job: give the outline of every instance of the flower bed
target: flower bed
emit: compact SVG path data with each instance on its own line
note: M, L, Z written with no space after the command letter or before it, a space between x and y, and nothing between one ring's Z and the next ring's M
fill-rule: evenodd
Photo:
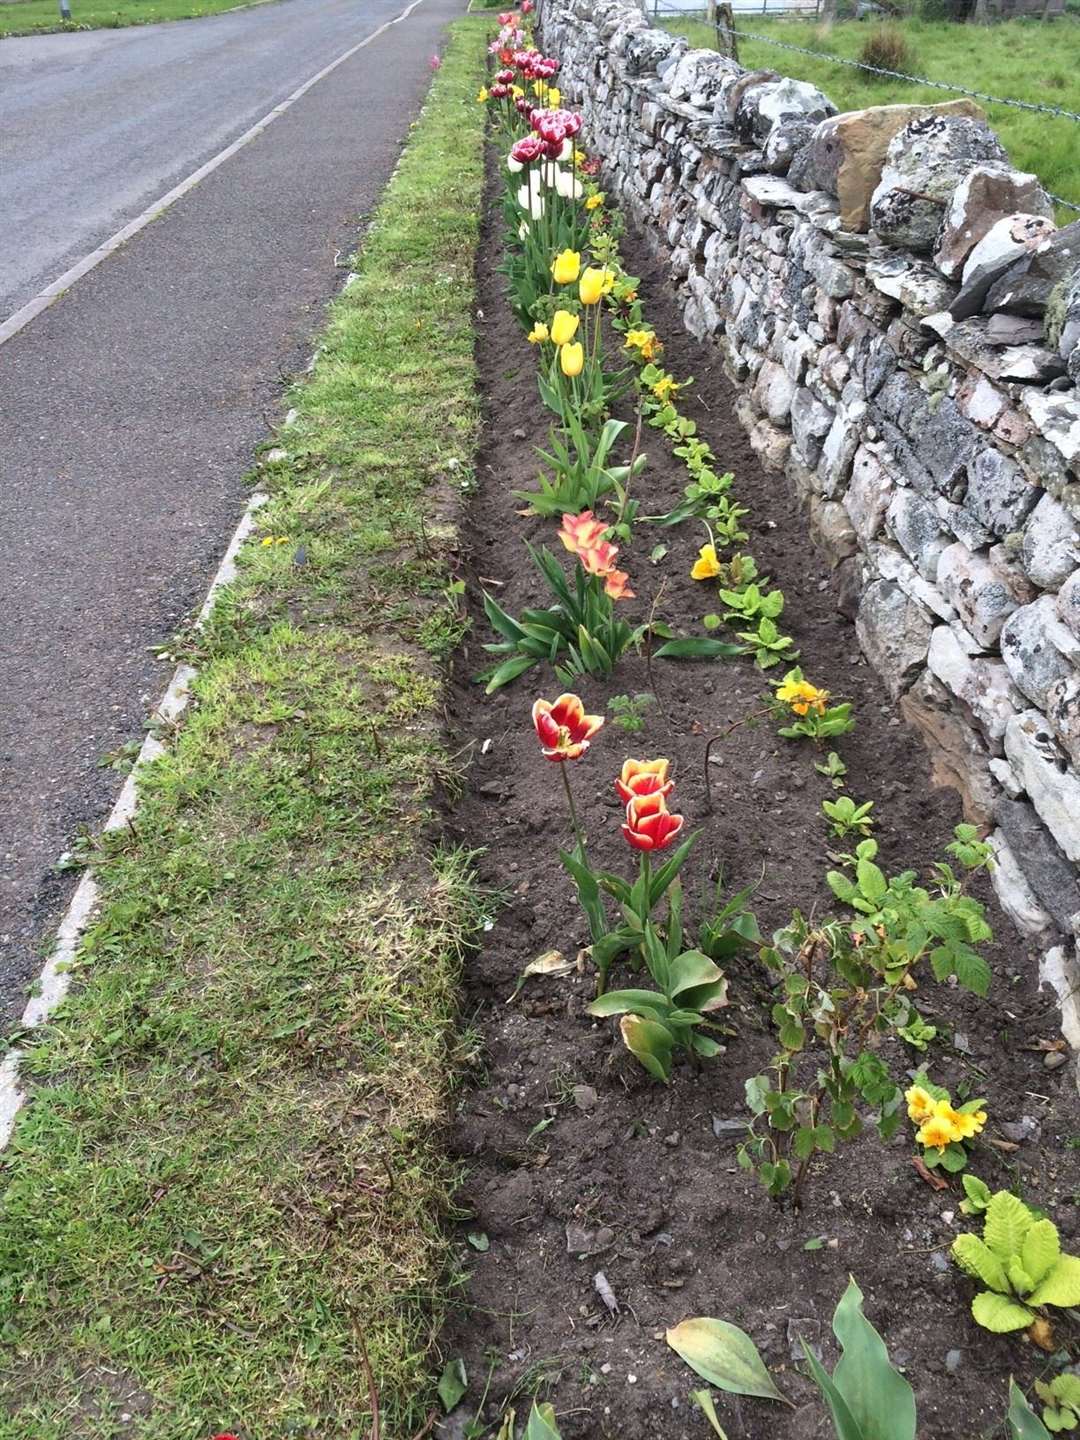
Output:
M1073 1359L1075 1266L1067 1262L1052 1294L1019 1267L981 1303L970 1244L955 1237L981 1230L988 1195L1013 1188L1058 1227L1064 1252L1075 1248L1075 1093L1059 1042L1056 1003L991 901L986 853L950 794L931 788L923 753L858 655L843 596L806 546L792 497L757 467L714 353L688 339L641 245L620 231L549 87L510 37L488 92L496 117L480 290L479 362L487 406L465 573L474 624L459 667L454 728L473 756L470 787L447 817L456 839L485 849L480 876L508 901L469 973L469 1011L483 1040L482 1082L463 1098L454 1143L469 1168L461 1239L471 1266L467 1308L443 1340L454 1374L469 1384L461 1407L497 1426L507 1407L538 1391L555 1412L532 1420L569 1436L706 1435L710 1421L695 1409L681 1321L710 1316L747 1332L792 1408L726 1393L724 1365L702 1364L720 1423L742 1436L825 1434L827 1407L804 1359L804 1341L834 1369L830 1320L852 1273L894 1361L914 1388L920 1436L1001 1433L1014 1373L1031 1399ZM913 1435L906 1384L880 1363L872 1376L881 1425L838 1434ZM1036 1223L1007 1197L992 1202L993 1230L1008 1209L1021 1237ZM836 1324L850 1338L859 1306L849 1291ZM685 899L664 867L677 858Z

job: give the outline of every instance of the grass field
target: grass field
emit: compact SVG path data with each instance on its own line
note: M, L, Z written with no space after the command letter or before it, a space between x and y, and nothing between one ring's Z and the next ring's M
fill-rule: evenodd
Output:
M199 17L235 8L243 0L70 0L72 19L70 24L64 24L61 20L58 0L5 0L0 5L0 38L37 33L120 27Z
M456 1005L460 957L484 917L465 856L431 849L435 788L454 784L455 763L443 750L441 667L464 627L450 566L457 503L470 472L478 416L473 355L474 261L480 213L484 111L473 98L484 70L486 21L458 21L428 102L366 238L352 284L332 305L315 372L289 395L297 416L262 463L258 483L270 493L234 584L220 597L206 630L179 647L198 667L194 704L164 757L146 771L134 825L109 835L93 858L105 899L78 958L72 996L36 1040L23 1070L33 1096L0 1163L0 1437L8 1440L199 1440L226 1429L254 1440L355 1440L372 1432L368 1359L387 1437L408 1437L423 1426L433 1392L429 1347L451 1281L443 1222L455 1177L441 1144L458 1052Z
M898 22L912 49L912 73L999 96L1054 105L1080 114L1080 19L1070 15L1050 22L1016 21L985 27L910 19ZM1051 192L1080 206L1080 123L999 105L984 106L1015 166L1036 173ZM827 59L813 59L762 41L739 38L739 61L749 68L768 68L817 84L842 111L887 103L945 100L952 97L932 88L901 80L878 79ZM848 59L855 59L872 27L864 22L839 22L828 30L818 23L740 14L736 18L737 29ZM711 48L715 37L707 24L668 19L664 28L686 36L694 45ZM1060 208L1059 222L1078 218L1076 212Z

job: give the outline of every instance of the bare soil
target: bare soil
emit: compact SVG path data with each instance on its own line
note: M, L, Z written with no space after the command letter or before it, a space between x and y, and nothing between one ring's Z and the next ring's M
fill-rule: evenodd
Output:
M732 967L727 1052L696 1073L682 1064L668 1088L652 1080L622 1048L615 1023L588 1017L594 975L532 979L510 1000L525 964L552 947L572 957L589 936L556 850L570 839L559 773L541 757L529 716L534 697L560 693L551 670L539 668L488 699L476 681L490 629L477 603L472 633L459 666L451 720L456 744L473 747L466 792L446 817L452 839L484 850L479 875L507 901L466 975L466 1016L479 1034L483 1059L461 1101L451 1140L468 1173L460 1198L462 1251L469 1273L460 1310L442 1339L445 1354L465 1357L473 1413L490 1370L487 1418L497 1418L506 1399L536 1389L555 1404L563 1437L704 1437L709 1427L688 1397L701 1383L665 1345L664 1329L691 1315L721 1316L750 1332L794 1408L717 1394L718 1414L732 1436L752 1440L825 1435L830 1428L816 1390L799 1370L801 1336L836 1360L829 1320L851 1273L866 1295L866 1310L918 1392L920 1437L1001 1435L1009 1373L1027 1385L1048 1363L1024 1338L988 1336L970 1318L971 1285L946 1258L951 1238L971 1223L958 1214L959 1186L938 1194L915 1173L911 1127L884 1145L873 1132L814 1162L801 1211L775 1202L735 1163L736 1132L714 1122L746 1119L743 1083L771 1060L769 976L753 954ZM608 723L571 774L594 861L628 874L637 862L620 836L621 807L611 782L626 756L670 756L677 783L672 803L702 835L684 873L689 911L699 914L721 869L728 889L757 884L754 906L765 934L792 914L835 908L824 881L830 843L819 805L835 793L811 762L822 757L809 743L780 740L771 721L739 728L720 746L708 808L702 771L705 739L759 707L769 687L750 659L703 664L654 663L652 685L643 660L628 654L609 682L579 685L589 711L603 712L612 694L658 693L640 736ZM854 798L875 800L883 862L890 872L939 860L962 813L955 793L931 788L926 753L859 652L852 626L839 612L836 579L806 541L806 525L783 478L763 473L739 424L717 351L687 337L663 276L640 237L628 234L623 248L674 373L697 380L684 402L750 508L748 549L788 598L784 619L809 677L854 703L857 727L839 743ZM930 1052L934 1080L987 1096L990 1121L972 1166L993 1188L1014 1185L1058 1223L1067 1249L1079 1249L1080 1119L1070 1066L1050 1071L1034 1046L1059 1034L1054 995L1037 990L1037 964L979 883L996 935L990 1000L925 983L918 1005L941 1033ZM490 219L479 263L482 315L477 346L486 408L478 487L466 528L466 576L474 603L485 583L512 614L542 598L523 541L554 543L554 521L523 517L511 491L533 485L549 422L536 393L535 356L509 313L500 278L498 218ZM713 587L687 578L704 533L692 523L659 533L643 525L624 560L639 596L629 613L645 615L663 586L658 612L680 632L701 633L701 615L717 607ZM647 430L648 467L640 486L646 514L664 512L688 479L663 436ZM1001 1150L1001 1122L1037 1121L1037 1137ZM895 1041L883 1050L896 1076L913 1069L921 1057ZM620 1307L610 1315L593 1279L604 1274ZM1075 1346L1077 1328L1062 1320L1058 1343ZM655 567L647 557L661 539L670 553ZM467 1233L489 1237L484 1254L466 1244ZM456 1414L444 1433L463 1433Z

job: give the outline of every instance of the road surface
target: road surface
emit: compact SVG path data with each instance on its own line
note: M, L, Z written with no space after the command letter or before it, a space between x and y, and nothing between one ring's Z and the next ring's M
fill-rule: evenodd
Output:
M0 347L0 1024L17 1016L72 884L53 866L80 827L100 824L115 798L121 779L100 757L139 737L169 675L151 653L200 602L245 503L244 474L278 412L283 377L301 367L364 215L374 208L431 78L429 59L464 0L422 0L418 7L319 81L263 132ZM0 322L329 64L403 10L408 0L283 0L250 10L161 26L0 41Z

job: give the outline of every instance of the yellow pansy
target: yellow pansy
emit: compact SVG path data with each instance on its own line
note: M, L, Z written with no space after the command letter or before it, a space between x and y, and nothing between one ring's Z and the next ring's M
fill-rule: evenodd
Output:
M565 310L556 310L550 326L550 338L555 345L563 346L572 341L578 329L580 322L580 317Z
M721 568L714 544L708 543L700 548L698 559L691 568L690 577L696 580L705 580L713 578L720 574Z
M790 705L794 713L804 717L812 708L818 715L823 715L829 695L827 690L820 689L803 680L789 680L780 685L775 693L777 699Z
M580 374L583 368L584 360L583 345L579 342L563 344L559 352L560 366L563 374L571 378Z
M632 330L626 333L625 347L637 349L642 359L650 362L662 348L654 332L645 330Z
M908 1116L913 1122L920 1124L933 1114L935 1104L934 1097L920 1085L914 1085L905 1092L905 1100L907 1104Z
M580 253L567 249L558 254L552 264L552 273L556 284L569 284L575 282L580 274L581 262Z
M579 295L583 304L590 306L598 303L602 296L610 292L614 284L614 274L606 268L587 267L582 273L579 284Z
M530 344L538 344L547 341L550 337L549 330L546 324L542 322L536 322L527 337Z
M596 192L588 197L584 204L587 211L592 211L602 206L605 201L605 195L601 192Z
M486 103L489 98L489 93L486 87L481 86L476 97L476 102L482 104Z

